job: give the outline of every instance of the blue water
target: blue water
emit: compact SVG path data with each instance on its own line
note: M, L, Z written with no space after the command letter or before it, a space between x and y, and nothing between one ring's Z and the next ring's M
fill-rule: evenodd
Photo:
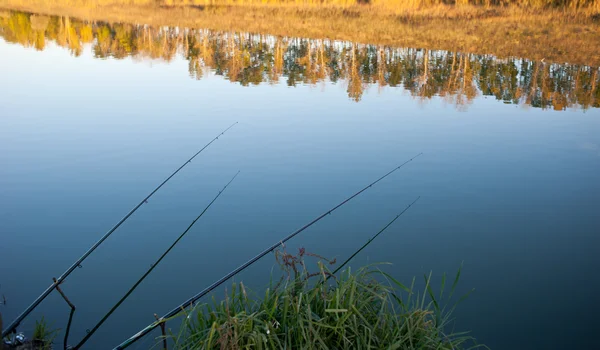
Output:
M288 87L285 82L244 86L210 73L197 81L187 76L188 62L178 55L170 63L132 59L96 59L88 48L79 58L50 43L43 52L0 40L0 290L8 302L0 309L6 325L94 242L180 164L231 123L239 122L172 180L77 269L62 287L77 307L71 339L78 341L196 216L237 170L242 173L180 244L88 343L90 349L114 346L189 297L225 273L417 153L424 154L291 241L288 250L304 247L309 251L343 260L419 195L421 200L352 262L353 269L370 262L391 262L386 270L408 284L412 278L432 271L436 279L464 264L459 293L476 289L457 311L457 330L470 330L479 341L495 349L593 349L597 344L600 280L595 272L600 265L600 181L600 111L596 108L556 111L503 103L480 94L466 107L457 108L439 96L422 102L400 87L369 87L358 103L349 98L344 82ZM55 292L18 329L31 333L35 319L43 315L56 327L64 329L69 309ZM258 290L266 284L275 263L271 255L236 278ZM154 343L150 336L134 348L147 349Z

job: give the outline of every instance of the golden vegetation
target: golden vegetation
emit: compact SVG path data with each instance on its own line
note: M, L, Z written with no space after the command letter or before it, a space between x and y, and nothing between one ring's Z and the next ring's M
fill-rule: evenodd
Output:
M381 45L369 45L320 39L305 39L254 34L127 24L113 24L77 20L66 17L30 15L19 11L0 19L0 34L5 40L42 50L47 46L46 39L68 49L75 55L80 55L86 43L90 43L94 55L100 59L105 57L171 60L179 54L187 60L191 78L200 79L210 71L243 85L284 82L288 85L307 84L313 85L325 81L339 82L344 85L350 98L358 102L368 88L403 87L417 99L424 100L439 96L461 108L468 105L474 98L483 94L503 102L559 110L578 106L582 108L600 107L600 69L587 66L566 64L553 64L523 59L499 59L493 56L425 49L398 48Z
M384 8L389 11L402 12L409 10L416 10L420 11L440 7L459 9L466 13L466 11L472 11L476 8L517 8L523 10L556 9L584 14L591 14L598 13L600 6L598 0L53 0L48 2L57 2L66 6L81 6L90 7L116 5L125 6L179 6L202 5L269 5L336 6L346 7L356 5L367 6L371 9ZM28 0L19 0L25 4Z
M600 0L553 0L503 1L379 0L341 0L305 1L237 0L81 0L2 0L1 7L49 15L60 15L98 21L148 24L156 26L169 25L230 31L241 31L286 36L333 39L395 46L416 47L483 54L493 54L499 57L522 57L550 62L565 62L596 66L600 65Z

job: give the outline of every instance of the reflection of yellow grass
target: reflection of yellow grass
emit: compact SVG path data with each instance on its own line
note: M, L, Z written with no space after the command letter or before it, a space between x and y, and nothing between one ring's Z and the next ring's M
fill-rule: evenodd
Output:
M491 54L502 57L515 56L551 61L577 63L596 66L600 65L600 1L565 0L568 6L560 9L542 8L549 0L526 0L531 6L486 6L486 0L456 0L460 3L478 3L484 5L443 5L441 0L371 0L368 5L357 5L360 0L287 1L261 0L103 0L2 0L1 7L44 14L65 15L81 18L113 22L142 23L157 25L175 25L223 30L257 32L278 35L348 40L359 42ZM507 3L517 3L512 0L503 0ZM575 3L588 5L576 7ZM214 6L210 4L235 4Z

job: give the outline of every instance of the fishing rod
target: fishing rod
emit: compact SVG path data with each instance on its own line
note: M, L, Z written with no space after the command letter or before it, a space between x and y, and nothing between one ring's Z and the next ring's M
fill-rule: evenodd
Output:
M130 295L154 269L162 260L189 231L194 225L204 214L235 179L240 172L239 170L233 177L202 211L191 223L187 228L158 259L151 266L147 271L128 291L90 331L86 335L73 349L76 350L80 349L110 316Z
M422 154L420 153L398 166L352 195L343 201L305 225L290 234L286 237L278 241L254 257L238 267L209 286L199 293L192 297L146 327L139 332L116 347L112 350L118 350L125 349L157 327L167 319L173 317L186 308L207 294L237 274L253 264L266 255L287 241L308 228L351 200L396 171Z
M401 216L413 205L420 199L420 195L411 203L386 225L372 237L362 246L356 251L329 275L325 278L325 282L331 275L334 275L342 269L345 265L365 248L376 238L388 228Z
M177 169L138 204L115 225L107 232L86 252L72 265L51 285L24 311L9 325L2 332L2 339L11 333L16 332L16 329L24 318L28 315L60 284L78 267L82 267L81 263L101 244L116 230L132 215L144 204L164 185L197 156L227 131L239 122L235 122L210 141Z

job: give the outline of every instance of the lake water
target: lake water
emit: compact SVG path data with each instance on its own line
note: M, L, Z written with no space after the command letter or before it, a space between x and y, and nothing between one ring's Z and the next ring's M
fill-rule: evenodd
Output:
M476 289L457 311L457 330L470 330L480 342L497 349L593 349L597 344L600 280L596 272L600 264L600 73L599 68L412 48L396 48L355 43L185 29L82 22L75 19L4 12L0 34L0 288L7 301L0 309L6 326L95 241L184 161L234 121L240 122L206 150L153 197L70 276L62 287L77 307L70 343L78 341L196 216L237 170L242 172L195 227L87 345L96 350L116 345L207 285L396 166L420 152L424 154L289 242L287 250L303 248L342 261L418 196L421 200L352 262L353 269L370 262L391 262L386 270L406 283L431 271L436 279L464 264L459 293ZM18 329L29 333L42 314L56 327L65 327L69 309L55 292ZM259 290L267 283L275 262L271 254L235 278ZM133 348L146 349L154 343L151 336Z

